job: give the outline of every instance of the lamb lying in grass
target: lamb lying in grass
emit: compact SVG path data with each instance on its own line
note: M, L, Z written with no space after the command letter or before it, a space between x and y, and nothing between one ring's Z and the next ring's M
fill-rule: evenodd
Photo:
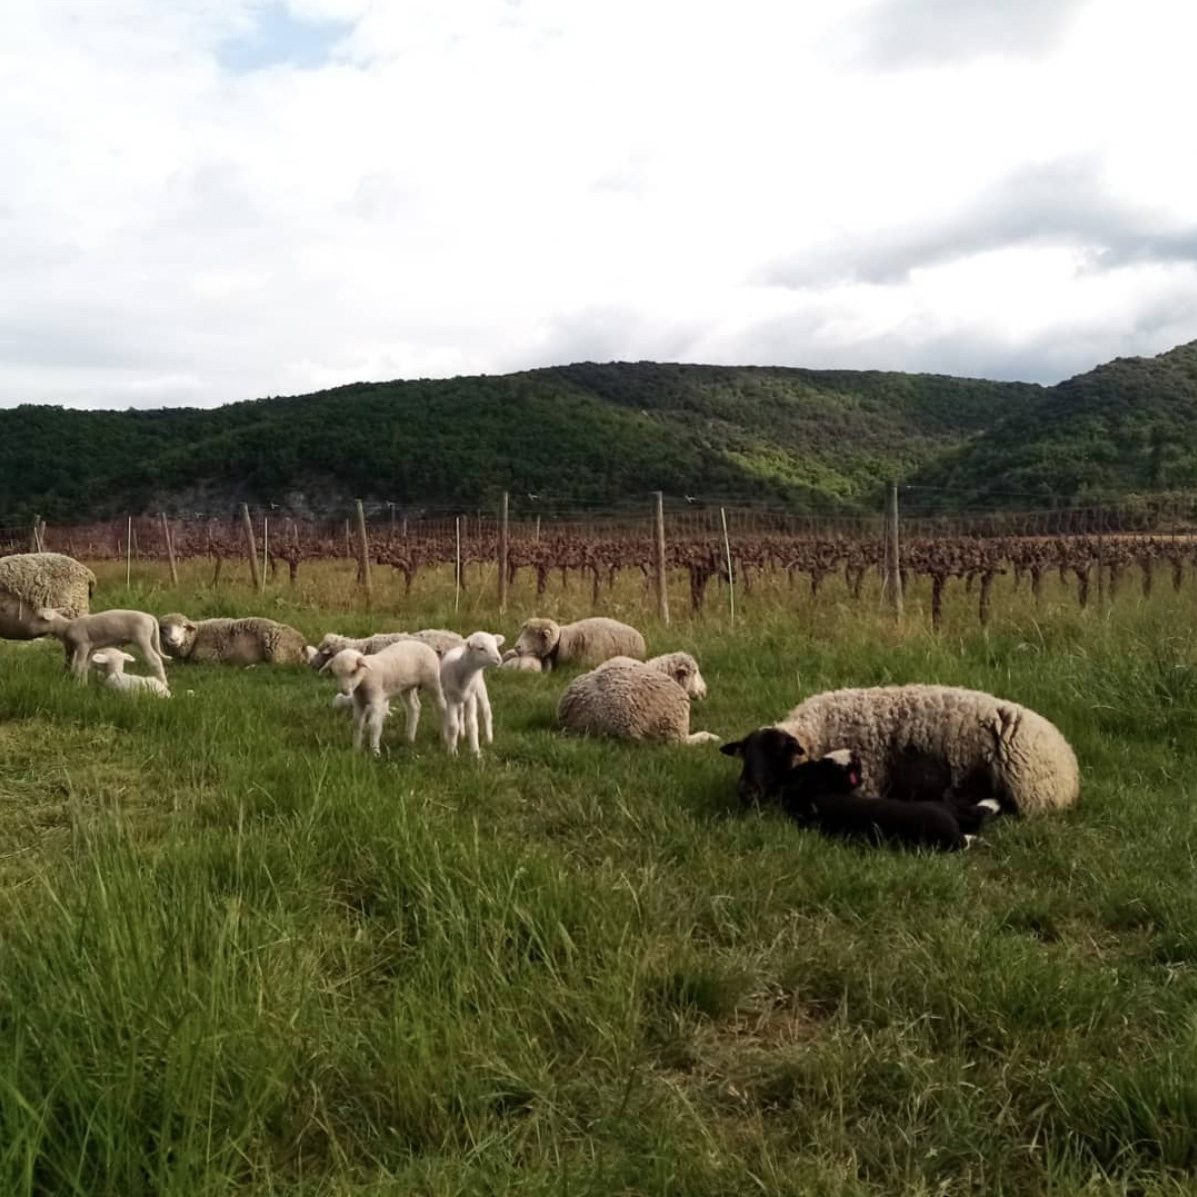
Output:
M441 662L441 681L446 703L446 720L445 743L450 753L456 753L458 739L464 728L471 753L479 756L479 716L482 721L485 739L488 744L493 743L493 717L483 674L484 669L499 667L502 660L500 649L505 637L479 631L467 637L464 644L447 650Z
M967 848L984 824L998 809L997 801L990 799L974 804L939 801L913 801L861 797L858 792L862 777L861 757L850 749L837 749L816 760L803 760L788 772L777 797L783 810L802 825L812 827L829 837L862 840L873 844L890 843L942 851L958 851ZM784 743L788 734L772 728L757 730L746 741L722 746L724 754L746 756L763 748L772 755L800 752L796 742ZM779 743L764 745L766 739Z
M70 619L54 608L42 608L28 624L39 635L52 635L64 644L68 668L81 683L87 684L89 659L95 649L118 648L131 644L138 647L158 680L165 686L166 678L158 621L153 615L139 611L115 609Z
M421 689L433 696L440 714L443 735L448 746L446 703L440 680L440 662L434 650L419 641L407 640L390 645L377 654L367 655L355 649L342 649L324 665L322 672L330 672L338 680L340 695L352 698L354 706L354 748L361 749L364 734L368 728L370 750L378 756L383 723L389 713L389 699L398 693L404 700L406 712L405 736L409 744L414 742L421 708L416 692Z
M131 694L150 694L163 698L171 697L169 688L156 677L124 674L124 664L135 662L135 658L130 654L120 649L108 648L92 654L90 663L103 669L105 674L103 684L109 688Z

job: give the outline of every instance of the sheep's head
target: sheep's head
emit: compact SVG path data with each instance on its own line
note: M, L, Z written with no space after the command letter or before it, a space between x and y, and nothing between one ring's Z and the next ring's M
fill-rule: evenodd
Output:
M498 667L502 664L503 658L500 650L506 638L502 635L478 631L471 634L466 638L464 647L468 661L477 669Z
M173 613L162 617L159 621L160 636L164 644L171 649L178 649L183 648L193 641L198 626L183 614Z
M121 649L112 647L93 653L90 660L92 664L105 668L110 672L121 672L126 664L132 663L136 660L133 655Z
M862 763L858 754L850 748L840 748L815 759L808 759L798 764L790 773L781 790L781 803L788 813L801 817L816 809L818 800L827 796L851 794L860 787L862 776Z
M36 628L38 635L52 634L56 635L62 631L70 621L69 617L62 609L49 607L36 609L29 621L31 628Z
M687 653L677 652L653 660L648 663L674 680L692 700L703 700L707 695L707 687L694 657Z
M345 647L345 637L334 633L328 633L323 637L318 646L306 646L304 650L304 659L315 671L322 671L327 664L336 653Z
M351 695L369 673L370 667L364 654L354 649L342 649L326 662L320 671L332 674L338 683L340 694Z
M807 757L807 751L795 736L777 727L763 727L757 729L741 740L720 745L720 753L742 759L743 765L736 789L742 802L754 804L777 793Z
M533 618L526 621L521 628L520 634L515 645L516 655L534 657L542 660L551 656L558 645L561 633L559 625L553 620L541 618Z

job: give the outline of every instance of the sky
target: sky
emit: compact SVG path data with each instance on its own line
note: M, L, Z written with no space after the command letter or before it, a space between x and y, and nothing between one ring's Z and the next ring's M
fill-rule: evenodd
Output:
M1197 5L1188 0L460 0L5 0L0 38L0 407L35 402L99 408L202 406L373 380L499 373L577 361L646 360L919 371L1052 383L1117 356L1152 355L1197 337L1197 156L1191 152L1192 46L1197 43Z

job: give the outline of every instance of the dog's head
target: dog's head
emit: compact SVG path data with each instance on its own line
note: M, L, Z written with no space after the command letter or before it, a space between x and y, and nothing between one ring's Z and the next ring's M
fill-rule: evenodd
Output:
M789 774L784 786L783 802L788 808L801 807L821 796L850 794L859 788L863 777L861 757L854 751L844 747L828 753L819 758L802 762Z

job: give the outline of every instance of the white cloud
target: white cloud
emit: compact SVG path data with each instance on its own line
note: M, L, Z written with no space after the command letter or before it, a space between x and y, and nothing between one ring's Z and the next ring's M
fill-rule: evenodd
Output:
M894 0L780 6L771 0L457 0L270 0L11 0L0 45L0 135L6 178L0 216L0 400L105 405L218 402L366 379L490 372L592 357L935 369L1051 379L1120 352L1156 352L1197 334L1190 232L1197 227L1197 162L1186 151L1188 58L1197 12L1165 0L1046 3L1028 24L990 0L943 29L936 0L917 0L898 39ZM762 263L838 263L830 272L763 276ZM1059 184L1045 193L1017 186L1035 173ZM1083 265L1113 243L1098 278Z

